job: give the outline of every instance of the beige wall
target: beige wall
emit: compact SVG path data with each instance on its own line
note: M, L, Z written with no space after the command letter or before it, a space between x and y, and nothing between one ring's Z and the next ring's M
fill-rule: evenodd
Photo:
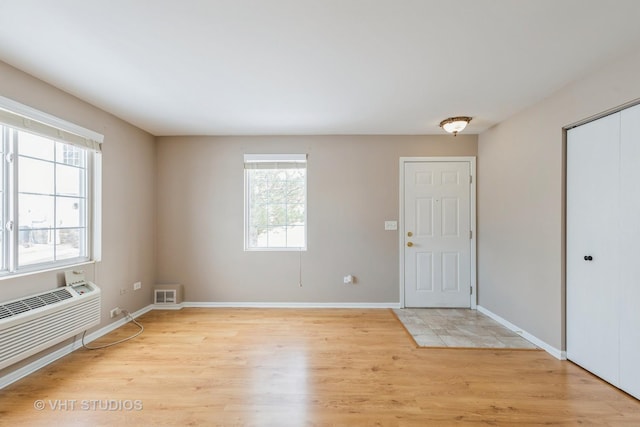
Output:
M103 155L103 228L102 262L84 266L88 278L95 281L102 289L102 327L110 323L109 310L117 305L133 312L151 303L151 286L155 280L155 148L154 137L80 100L5 64L0 61L0 95L14 100L69 121L104 134ZM55 271L14 278L0 279L0 301L16 298L63 284L63 268ZM143 289L134 293L130 288L135 281L143 281ZM16 368L12 367L0 371L0 377ZM127 287L128 293L120 295L121 287Z
M397 303L399 299L398 270L398 232L384 230L384 220L398 220L399 186L398 164L400 156L475 156L477 149L476 135L443 136L297 136L273 137L158 137L158 278L160 282L185 284L185 300L203 302L234 302ZM243 252L243 153L308 153L308 250L302 253L302 289L298 285L300 252ZM357 276L357 285L343 285L343 275Z
M564 349L564 269L563 252L564 180L563 127L636 99L640 96L640 51L636 51L598 71L564 88L551 96L480 135L478 145L478 267L479 304L532 334L557 349Z

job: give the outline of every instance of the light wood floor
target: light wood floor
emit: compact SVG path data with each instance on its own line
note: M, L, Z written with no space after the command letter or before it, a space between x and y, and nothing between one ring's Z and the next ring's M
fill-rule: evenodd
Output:
M184 309L180 311L151 311L140 318L146 331L137 339L108 349L96 351L79 350L32 375L0 391L0 425L5 426L184 426L189 425L218 426L335 426L376 425L383 426L477 424L509 426L546 424L565 425L640 425L640 403L569 362L560 362L541 350L418 349L390 310L276 309ZM128 325L92 344L122 338L136 329ZM38 400L42 400L45 408L37 411Z

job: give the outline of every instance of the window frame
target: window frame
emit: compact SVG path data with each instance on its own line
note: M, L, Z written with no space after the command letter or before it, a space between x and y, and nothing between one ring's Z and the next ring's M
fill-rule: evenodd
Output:
M8 278L94 262L101 261L101 194L102 155L101 150L103 135L0 96L0 138L2 162L2 194L0 202L2 213L0 218L2 254L0 254L0 279ZM19 178L20 159L38 159L28 155L21 155L19 149L18 132L26 132L51 141L55 155L52 160L39 159L54 165L54 172L60 165L65 165L64 158L58 158L57 143L65 144L84 151L86 163L82 166L84 177L79 183L84 189L84 194L77 196L84 199L84 213L78 226L68 229L78 229L79 236L87 235L80 244L84 247L84 255L58 260L46 261L19 266L20 225L18 216L20 191ZM54 212L57 212L59 199L69 197L58 193L55 188L51 195ZM49 231L54 233L54 247L57 231L67 229L54 222ZM64 148L59 152L64 153Z
M244 220L243 224L244 234L244 251L249 252L300 252L307 251L308 245L308 165L306 154L244 154ZM252 169L246 166L251 163L303 163L305 171L304 176L303 198L304 202L304 246L251 246L250 241L251 213L251 189L250 174ZM279 168L270 168L276 170Z

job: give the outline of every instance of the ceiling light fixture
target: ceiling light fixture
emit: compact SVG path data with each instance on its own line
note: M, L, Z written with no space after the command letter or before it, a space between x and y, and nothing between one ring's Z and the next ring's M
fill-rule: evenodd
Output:
M454 117L448 118L444 120L440 123L440 127L442 127L446 132L451 133L455 136L457 136L457 133L462 131L472 119L471 117L461 116L459 117Z

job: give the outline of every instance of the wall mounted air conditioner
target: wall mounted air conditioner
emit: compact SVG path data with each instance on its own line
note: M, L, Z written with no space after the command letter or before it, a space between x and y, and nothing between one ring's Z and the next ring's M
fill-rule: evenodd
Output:
M0 303L0 370L78 334L94 326L99 324L101 315L101 290L94 284L83 280L76 283L25 297Z

